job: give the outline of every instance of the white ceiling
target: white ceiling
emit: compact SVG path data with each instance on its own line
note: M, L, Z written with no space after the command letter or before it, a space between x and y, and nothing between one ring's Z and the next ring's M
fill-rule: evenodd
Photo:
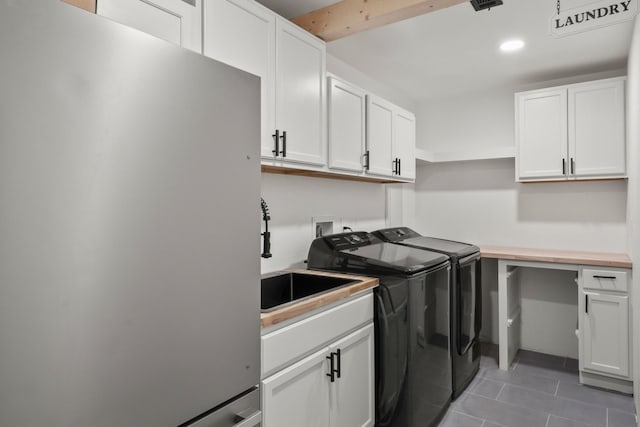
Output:
M548 33L549 20L556 10L556 0L504 0L504 4L489 11L475 12L472 6L466 3L328 43L327 48L329 53L376 79L419 101L471 92L485 91L501 87L516 87L534 83L624 68L631 39L632 23L628 22L560 38L554 38ZM257 0L288 19L331 4L336 0ZM527 43L522 51L506 55L498 51L499 45L504 39L520 37ZM562 10L593 2L593 0L561 0Z

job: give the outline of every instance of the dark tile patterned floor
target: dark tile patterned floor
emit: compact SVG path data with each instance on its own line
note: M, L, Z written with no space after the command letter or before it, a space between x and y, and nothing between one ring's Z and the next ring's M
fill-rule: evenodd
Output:
M634 402L631 396L584 386L579 383L577 360L520 350L517 355L509 371L501 371L498 367L497 345L483 345L480 372L465 391L451 406L439 427L636 427Z

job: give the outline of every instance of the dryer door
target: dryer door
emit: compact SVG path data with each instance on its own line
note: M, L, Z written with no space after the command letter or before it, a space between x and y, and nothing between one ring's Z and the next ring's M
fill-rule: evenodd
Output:
M480 256L477 254L465 259L461 259L458 268L456 281L457 289L458 318L457 321L458 329L457 334L457 350L460 355L465 355L479 338L481 323L481 299L480 266Z

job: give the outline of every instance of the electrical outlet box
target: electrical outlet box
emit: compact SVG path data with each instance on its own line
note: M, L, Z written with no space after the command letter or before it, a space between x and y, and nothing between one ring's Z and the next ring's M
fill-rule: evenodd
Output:
M317 217L313 217L312 220L313 237L316 238L340 232L340 221L333 217L323 216L319 216Z

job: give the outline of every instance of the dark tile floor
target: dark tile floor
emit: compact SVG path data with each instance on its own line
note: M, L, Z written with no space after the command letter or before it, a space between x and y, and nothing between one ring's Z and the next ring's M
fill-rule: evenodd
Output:
M519 350L510 371L502 371L498 368L497 345L483 345L480 371L468 388L452 405L439 427L636 427L634 403L631 396L584 386L579 384L577 360Z

